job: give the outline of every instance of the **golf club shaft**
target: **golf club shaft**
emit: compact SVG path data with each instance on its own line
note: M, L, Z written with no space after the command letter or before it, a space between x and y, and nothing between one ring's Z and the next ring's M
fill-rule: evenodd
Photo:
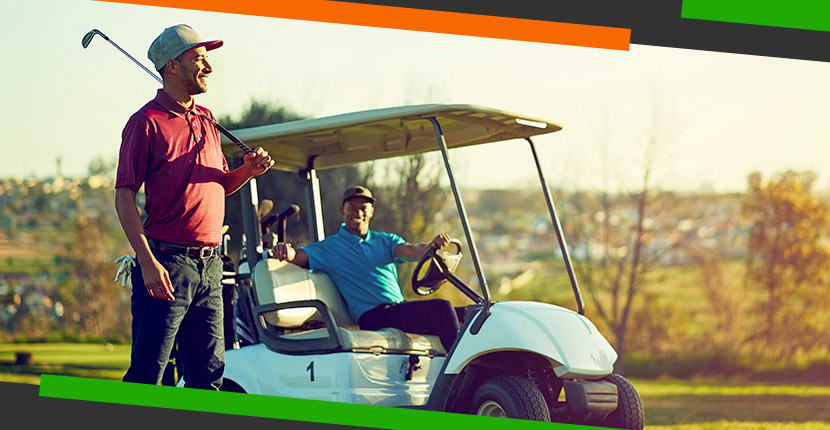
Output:
M104 34L100 31L94 30L94 31L111 44L122 53L129 58L136 64L144 70L159 82L163 85L163 80L158 75L154 73L149 69L115 43Z
M85 49L95 34L98 34L144 70L151 76L163 85L163 79L154 73L109 38L104 34L95 28L89 32L82 40L82 45ZM215 119L208 117L208 120L223 134L227 137L246 154L254 153L254 150L237 138L224 127L218 123Z

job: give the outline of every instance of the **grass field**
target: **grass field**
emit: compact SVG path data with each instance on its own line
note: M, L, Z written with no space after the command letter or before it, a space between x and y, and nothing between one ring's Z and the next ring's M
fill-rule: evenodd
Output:
M768 385L722 381L641 380L632 380L642 398L646 413L646 430L751 430L830 430L830 386L812 385ZM43 343L39 344L0 344L0 381L39 384L42 373L115 380L120 380L129 363L129 345ZM31 366L14 365L15 352L32 352L34 361Z
M41 373L60 375L117 380L121 379L129 363L130 345L49 343L34 343L32 344L0 344L0 381L39 384ZM29 365L15 365L16 352L30 352L33 356L33 362Z
M728 383L712 381L700 382L671 380L663 381L642 381L634 380L634 384L641 396L645 407L647 428L653 430L661 429L684 430L734 429L785 429L789 430L830 429L830 386L767 385L740 383Z

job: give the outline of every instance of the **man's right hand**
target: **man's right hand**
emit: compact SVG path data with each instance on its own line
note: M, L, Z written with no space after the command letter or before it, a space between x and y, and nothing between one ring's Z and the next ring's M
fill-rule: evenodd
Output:
M173 288L167 271L156 259L150 250L145 236L139 211L136 201L136 192L128 187L116 187L115 204L118 217L126 236L136 253L136 259L141 268L145 287L150 296L161 300L174 301Z
M293 262L296 256L296 251L290 243L278 242L273 248L273 254L276 259L280 261L284 261Z
M296 250L290 243L277 242L272 249L272 253L274 258L280 261L286 261L307 269L309 268L308 256L303 249Z
M171 301L175 300L173 294L174 290L167 271L154 257L148 264L140 264L145 287L149 295L154 298L162 300Z

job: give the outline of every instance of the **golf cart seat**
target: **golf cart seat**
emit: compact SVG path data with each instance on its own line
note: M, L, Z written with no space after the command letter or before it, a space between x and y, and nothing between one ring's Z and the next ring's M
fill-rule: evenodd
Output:
M320 314L330 312L336 326L338 342L337 349L356 352L391 353L400 353L439 356L445 356L446 352L438 336L406 333L396 328L386 328L379 330L360 330L348 313L348 308L330 278L325 273L310 271L293 264L273 259L264 259L257 263L253 272L253 277L258 305L279 304L279 309L262 314L265 324L277 328L287 330L280 337L287 342L278 342L280 349L290 348L292 352L302 352L302 346L296 349L288 343L293 340L311 340L331 337L326 328L318 328L324 321ZM307 342L311 349L315 348L315 342Z

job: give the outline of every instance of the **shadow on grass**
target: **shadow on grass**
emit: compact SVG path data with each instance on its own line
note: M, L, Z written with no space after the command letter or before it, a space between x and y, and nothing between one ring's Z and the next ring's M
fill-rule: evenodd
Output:
M644 397L643 401L646 414L646 425L668 425L723 421L774 422L800 422L817 421L830 422L830 396L763 395L669 395L665 396Z

